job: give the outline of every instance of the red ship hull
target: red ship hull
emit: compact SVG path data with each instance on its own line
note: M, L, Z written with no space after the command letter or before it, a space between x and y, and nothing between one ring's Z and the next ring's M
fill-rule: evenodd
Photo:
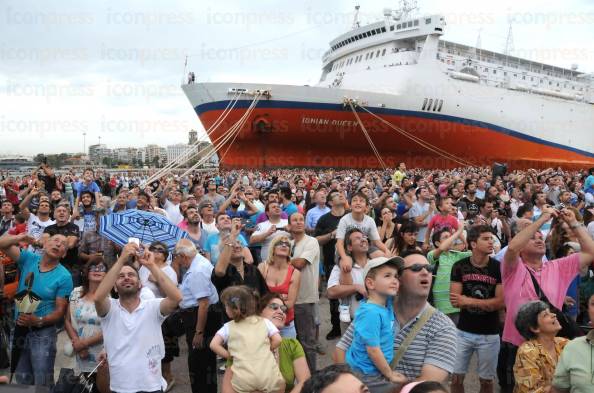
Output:
M443 156L430 148L429 144L474 165L481 166L490 165L494 162L505 162L512 169L557 167L580 168L594 166L594 154L519 135L510 130L504 130L492 125L444 116L428 116L422 113L406 112L391 114L386 111L378 114L381 118L415 136L426 143L415 142L365 112L358 112L362 121L387 167L395 167L400 162L405 162L409 168L446 168L461 167L461 163ZM276 107L272 101L264 101L265 107L256 107L237 136L221 146L219 150L220 164L225 167L256 168L285 167L382 168L350 109L339 106L333 108L297 107ZM227 102L218 102L201 105L195 109L206 130L221 116ZM246 108L234 108L228 115L225 120L209 137L214 144L245 112Z

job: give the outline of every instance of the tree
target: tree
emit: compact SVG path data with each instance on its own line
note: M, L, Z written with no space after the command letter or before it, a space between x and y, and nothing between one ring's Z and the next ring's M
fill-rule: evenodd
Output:
M131 161L131 164L135 169L138 165L138 159L137 161L136 157L133 157Z
M112 166L112 158L110 157L104 157L102 160L102 164L109 168L113 167Z
M160 157L158 156L154 156L156 157L153 157L152 163L154 167L158 168L159 166Z

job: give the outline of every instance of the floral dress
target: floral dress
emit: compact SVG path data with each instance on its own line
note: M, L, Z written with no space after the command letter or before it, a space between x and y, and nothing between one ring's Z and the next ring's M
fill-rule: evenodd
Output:
M96 335L101 332L100 318L97 315L94 303L81 297L82 291L82 287L77 287L72 292L70 298L70 312L72 325L78 336L85 339ZM89 357L82 359L76 354L77 366L80 372L90 372L96 367L99 354L104 346L100 343L88 348Z

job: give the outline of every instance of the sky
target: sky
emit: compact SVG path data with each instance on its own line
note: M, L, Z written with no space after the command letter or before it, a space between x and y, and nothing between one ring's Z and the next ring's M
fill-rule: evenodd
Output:
M80 152L99 141L111 147L139 147L154 143L164 146L176 143L187 143L189 129L204 130L179 86L189 70L195 72L197 81L244 82L264 82L302 85L317 83L321 72L321 56L328 48L328 42L352 27L354 5L361 4L360 20L363 24L381 19L384 8L398 8L398 1L359 0L292 1L276 0L202 0L84 1L64 0L49 2L22 0L0 0L0 155L33 155L40 153ZM568 0L561 2L499 0L495 2L418 0L419 14L443 13L447 24L443 39L475 46L480 33L480 47L500 52L504 49L510 21L513 29L513 55L564 67L577 63L581 71L594 73L594 0Z

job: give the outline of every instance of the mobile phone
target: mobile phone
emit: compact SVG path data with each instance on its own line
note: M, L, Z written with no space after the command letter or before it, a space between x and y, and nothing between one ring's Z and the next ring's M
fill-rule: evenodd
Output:
M140 239L135 237L131 237L128 239L128 243L134 243L138 246L140 247Z

